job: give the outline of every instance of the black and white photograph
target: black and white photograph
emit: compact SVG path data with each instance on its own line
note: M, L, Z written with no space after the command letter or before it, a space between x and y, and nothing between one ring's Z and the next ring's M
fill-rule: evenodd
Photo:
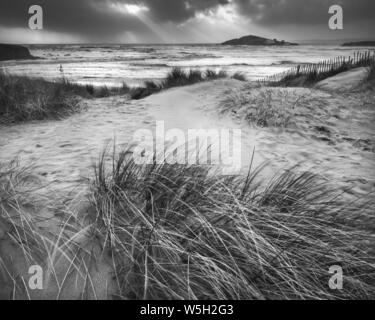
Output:
M142 317L174 319L180 316L224 316L239 319L235 302L269 300L375 300L375 1L368 0L0 0L0 300L101 300L134 301L138 307L127 311Z

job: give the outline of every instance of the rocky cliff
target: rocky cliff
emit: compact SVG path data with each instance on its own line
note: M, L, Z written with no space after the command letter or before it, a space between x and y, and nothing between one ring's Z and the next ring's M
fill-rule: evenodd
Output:
M23 46L17 45L4 44L0 44L0 61L11 60L12 60L33 59L35 58L30 54L30 53L29 49Z

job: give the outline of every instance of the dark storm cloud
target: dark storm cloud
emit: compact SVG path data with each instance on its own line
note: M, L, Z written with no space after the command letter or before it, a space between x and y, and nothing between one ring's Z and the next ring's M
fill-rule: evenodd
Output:
M181 22L186 20L194 16L198 12L202 12L207 10L216 8L220 5L225 5L229 3L229 0L141 0L139 1L134 1L137 3L141 3L147 6L150 10L152 16L156 19L164 21L168 21Z
M51 31L55 31L83 35L109 35L131 30L140 30L145 27L136 17L117 10L110 6L110 1L104 0L0 0L0 25L14 27L26 27L28 24L28 9L31 5L38 4L43 8L44 16L44 29Z
M265 26L292 25L312 25L327 24L328 7L333 4L339 4L343 5L345 23L352 22L360 22L367 19L374 22L375 0L370 0L0 0L0 26L17 27L26 27L28 20L28 9L30 5L37 4L42 6L44 10L44 26L46 30L95 37L110 37L126 31L146 32L153 33L135 16L118 9L113 5L120 4L136 4L146 6L149 10L143 13L152 20L158 23L168 22L177 23L183 22L193 17L199 12L206 12L230 3L235 7L239 15L250 18L254 23Z
M234 0L238 8L238 12L242 13L243 15L251 18L256 23L263 25L315 25L327 23L328 8L332 5L341 5L343 9L345 22L359 22L365 20L371 20L375 22L374 12L375 10L375 0Z
M120 4L133 4L144 5L149 9L147 13L151 18L159 22L169 21L176 22L182 22L194 16L196 12L203 11L207 9L214 8L221 4L227 4L228 0L130 0L0 0L0 25L4 26L21 27L26 27L28 22L28 9L31 5L36 4L42 6L44 13L44 28L51 31L61 31L71 33L87 35L108 34L134 30L141 31L147 27L135 16L119 10L113 5Z

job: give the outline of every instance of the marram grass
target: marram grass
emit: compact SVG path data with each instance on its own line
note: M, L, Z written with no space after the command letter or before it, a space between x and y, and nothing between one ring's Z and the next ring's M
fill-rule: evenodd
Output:
M184 70L180 68L176 67L172 69L162 81L158 83L153 81L146 81L143 87L132 88L130 91L130 98L137 100L142 99L153 94L161 91L167 89L175 87L190 85L206 81L216 80L220 79L229 78L229 76L227 72L223 70L216 71L211 69L208 69L204 71L197 69ZM231 78L241 81L246 81L246 77L241 73L236 72Z
M84 223L78 217L84 213L72 212L69 203L58 205L43 200L41 204L53 211L58 222L53 230L42 228L40 218L29 214L40 212L40 204L35 202L36 196L28 185L29 173L16 165L0 166L0 265L1 297L9 299L103 299L116 297L123 299L375 299L375 224L373 195L349 203L341 197L341 192L333 188L318 176L308 172L282 171L271 180L263 181L261 168L243 176L219 176L212 167L175 165L155 165L140 166L133 163L129 150L114 156L104 151L95 168L95 175L88 194L90 219ZM45 271L45 291L39 292L30 291L26 282L28 276L27 267L34 264L41 265ZM331 290L329 286L330 275L329 270L333 266L341 266L344 273L343 290ZM115 282L109 291L103 284L109 276ZM103 270L102 259L110 261ZM107 268L113 268L113 273L107 273Z
M37 120L58 120L80 111L82 108L79 97L88 98L100 98L114 95L127 94L130 89L124 84L121 88L96 87L89 85L81 85L70 82L64 78L60 81L52 82L42 79L34 79L23 76L16 76L0 72L0 124L9 124Z
M375 279L374 225L373 201L359 200L353 203L348 203L341 199L340 192L332 188L318 176L310 173L289 171L281 172L271 181L259 183L261 171L256 171L245 177L225 177L217 175L208 167L172 165L159 165L139 166L133 163L129 151L113 157L111 164L107 164L108 154L104 152L95 170L95 179L92 185L91 201L97 215L96 221L98 233L102 235L104 246L112 253L120 298L144 299L374 299ZM329 269L335 265L342 266L344 273L344 290L331 290L328 284L330 278Z

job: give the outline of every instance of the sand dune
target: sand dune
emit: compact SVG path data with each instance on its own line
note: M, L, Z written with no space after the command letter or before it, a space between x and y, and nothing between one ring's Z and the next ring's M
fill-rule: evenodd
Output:
M265 161L276 170L301 164L301 168L311 169L348 188L363 192L374 191L375 175L375 161L373 156L375 141L373 126L375 115L372 96L361 93L347 95L313 89L295 88L261 88L253 89L253 85L234 80L220 80L216 81L168 90L139 101L130 101L125 97L117 97L85 101L87 110L62 121L35 122L0 128L1 163L19 157L21 164L32 164L36 175L54 192L66 192L82 184L91 173L91 165L97 158L101 149L115 139L117 144L126 145L132 143L134 132L139 129L152 128L157 120L164 120L167 128L177 128L185 131L195 128L243 128L243 143L242 162L244 168L248 168L252 152L255 148L255 165L259 165ZM273 107L291 109L291 125L287 128L262 128L258 126L250 126L243 120L244 112L240 107L234 117L219 115L224 99L234 94L248 96L256 103L264 103L264 93ZM326 81L325 88L337 86L363 74L363 70L357 70Z
M34 172L38 179L36 185L45 187L39 191L57 202L70 191L75 190L76 197L84 198L87 178L92 174L91 165L97 158L99 152L110 141L116 138L116 144L127 145L131 143L135 130L142 128L152 128L156 120L164 120L167 128L176 128L184 131L194 128L241 128L243 132L242 164L244 172L248 169L253 150L255 150L255 167L267 161L269 165L264 174L271 176L275 172L295 166L301 170L310 170L321 175L343 190L348 196L375 192L375 139L374 128L375 112L373 94L358 93L349 95L335 91L358 80L364 71L360 69L320 83L318 87L326 90L298 88L256 88L251 84L244 84L235 80L221 80L168 90L139 101L130 101L125 97L118 97L84 101L87 105L87 110L62 121L37 122L0 128L0 162L7 162L18 156L21 164L32 164ZM232 96L241 97L256 104L263 102L265 96L270 107L282 108L291 115L286 128L260 126L245 120L248 104L241 105L222 114L224 100ZM98 297L104 297L110 280L111 266L109 262L103 261L95 270L93 278L97 279ZM4 241L1 250L17 260L22 260L22 254L9 243ZM77 298L80 293L74 280L66 287L67 298ZM35 214L50 218L55 214L41 205ZM0 222L0 238L5 240L8 226ZM43 228L56 228L56 220L51 220L47 223L41 224ZM52 284L47 296L52 298L59 289ZM20 261L18 271L20 277L26 271ZM62 275L66 270L66 261L59 264ZM91 244L91 250L95 250L95 244ZM84 236L82 243L87 240Z
M366 78L368 73L368 69L364 67L360 67L362 68L358 68L345 72L341 73L335 76L322 81L316 84L315 88L330 91L342 92L344 93L358 88L363 82Z

